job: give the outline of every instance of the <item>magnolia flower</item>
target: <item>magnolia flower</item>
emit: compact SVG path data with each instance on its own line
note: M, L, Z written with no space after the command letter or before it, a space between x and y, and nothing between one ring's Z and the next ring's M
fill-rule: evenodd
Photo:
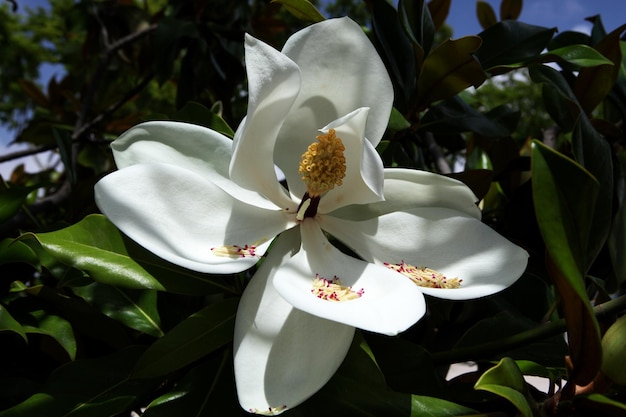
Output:
M404 331L422 317L426 309L423 293L449 299L466 299L490 295L511 285L525 269L528 254L481 223L475 195L460 182L430 173L401 169L385 169L375 149L385 130L393 100L392 86L382 61L359 26L345 17L312 25L291 36L281 52L248 35L245 40L249 102L247 115L237 130L233 141L210 129L184 123L151 122L135 126L111 144L118 170L96 184L96 202L103 213L127 235L163 259L196 271L214 273L235 273L248 269L264 258L243 294L238 309L234 339L235 374L239 401L244 409L261 414L277 414L306 400L326 383L344 360L356 328L391 335ZM288 190L277 180L275 165L285 174Z

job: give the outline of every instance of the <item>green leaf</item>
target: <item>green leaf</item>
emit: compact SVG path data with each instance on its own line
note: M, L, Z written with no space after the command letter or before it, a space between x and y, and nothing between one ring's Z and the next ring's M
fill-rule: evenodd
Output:
M394 107L393 107L390 115L390 119L388 124L388 128L392 131L399 131L403 130L408 129L411 125L401 113Z
M75 360L77 348L76 341L71 324L63 318L53 314L50 314L42 310L30 312L30 316L36 320L37 324L36 326L24 325L24 330L28 333L42 334L53 338L67 353L70 359Z
M373 0L373 10L372 19L374 35L381 47L380 53L389 71L396 93L396 105L400 111L406 111L411 93L414 89L416 72L419 71L419 64L416 69L416 61L421 62L423 51L418 45L415 52L401 25L397 11L385 0ZM416 54L420 56L416 58Z
M165 375L190 364L214 351L232 340L237 303L238 299L226 299L208 306L192 315L174 328L148 348L138 361L133 370L132 378L148 378Z
M582 109L589 114L601 103L612 89L618 77L622 61L622 56L620 44L621 33L626 29L626 23L616 29L594 46L597 51L611 61L613 65L604 65L586 68L582 68L579 73L574 84L574 92L580 103Z
M160 324L160 319L157 308L157 292L153 290L133 290L120 288L98 283L93 283L89 285L73 288L73 292L85 300L91 305L95 307L109 317L131 328L155 337L160 337L164 334Z
M465 415L476 414L476 411L461 405L443 399L419 395L411 395L411 417L456 417Z
M565 78L555 70L544 65L533 65L529 67L529 74L533 82L543 84L543 92L544 104L548 112L562 130L566 132L571 131L581 112L578 102Z
M114 225L101 215L89 215L79 222L67 228L53 232L34 235L48 253L60 262L85 272L98 282L129 289L150 289L190 294L206 294L218 288L231 291L229 287L211 279L209 275L192 272L168 263L125 239Z
M41 392L36 394L14 407L0 412L0 417L23 416L71 417L107 417L130 413L130 407L156 388L156 384L151 381L140 383L128 380L128 373L144 349L141 347L131 347L102 358L76 361L57 369L46 382Z
M586 45L572 45L550 50L548 53L540 55L541 61L539 62L551 62L549 61L543 61L547 57L554 57L558 60L562 60L576 65L582 67L593 67L606 64L613 65L613 63L603 55L597 51L597 50Z
M479 0L476 4L476 11L477 17L482 28L486 29L494 25L498 22L494 11L490 4L483 0Z
M52 128L52 133L58 148L66 172L70 180L71 184L76 184L77 179L76 168L74 161L73 144L71 137L68 132L61 132L56 128Z
M435 29L430 12L425 0L399 0L398 5L398 13L402 27L410 40L417 45L423 50L424 57L428 55L434 40Z
M498 364L485 372L476 383L474 388L478 390L482 390L490 392L506 399L514 405L524 417L533 417L533 405L530 404L527 396L527 392L523 376L516 364L511 358L503 358Z
M0 265L11 263L27 263L38 269L40 265L39 258L33 249L23 242L12 239L4 239L0 241Z
M526 61L539 55L547 46L556 30L556 28L551 29L527 24L512 20L498 22L498 23L490 27L479 34L483 41L481 48L477 51L477 57L483 67L488 70L499 66L513 64Z
M201 416L219 415L224 416L239 415L241 410L236 398L233 381L232 362L232 354L229 350L222 354L204 362L193 368L181 378L173 389L152 401L141 416L146 417Z
M458 96L454 96L430 107L428 112L422 118L420 127L434 133L449 134L459 133L471 131L490 138L497 138L506 136L510 133L507 127L491 120L468 104Z
M500 20L516 20L519 16L521 12L523 0L502 0L500 7Z
M272 0L272 3L280 3L288 11L294 16L299 19L315 23L325 20L325 18L314 5L307 0Z
M626 406L623 402L617 401L599 393L591 393L593 394L581 395L577 395L574 399L573 403L575 409L580 411L582 415L597 416L626 417Z
M21 336L24 341L28 342L27 336L25 331L21 324L11 316L11 315L3 305L0 305L0 332L8 331L16 333Z
M0 191L0 223L3 223L13 217L19 210L29 194L34 190L40 187L38 186L30 186L28 187L14 186L9 187Z
M178 111L172 116L172 120L177 121L195 124L209 128L231 138L235 137L232 129L220 115L212 111L199 103L193 102L187 102L183 108Z
M570 353L573 365L571 379L579 385L586 385L594 378L600 366L601 350L599 329L586 292L584 278L588 262L587 249L599 185L595 178L579 164L534 140L532 150L533 199L538 224L548 252L547 262L548 272L556 286L561 298L567 328ZM579 203L586 200L586 204Z
M481 39L475 36L469 36L454 40L448 40L442 43L424 60L423 67L417 82L417 88L418 94L417 98L418 108L426 108L430 103L453 96L471 86L478 87L485 81L486 75L482 68L473 55L480 47Z
M615 277L617 277L617 288L626 281L626 257L622 255L626 252L626 186L623 185L626 184L626 150L623 150L617 154L617 158L619 165L619 173L622 185L619 189L619 198L618 196L619 206L613 224L609 238L607 242Z

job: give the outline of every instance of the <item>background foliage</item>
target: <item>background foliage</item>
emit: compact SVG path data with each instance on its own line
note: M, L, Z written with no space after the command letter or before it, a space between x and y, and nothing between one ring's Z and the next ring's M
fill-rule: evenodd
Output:
M386 164L438 172L465 181L481 199L484 222L531 253L528 270L514 286L495 296L465 303L428 299L428 315L400 337L390 338L359 331L345 362L324 389L288 415L439 416L478 415L509 416L626 416L626 333L624 284L626 277L624 196L626 88L624 25L607 34L600 16L593 17L591 36L518 22L522 0L502 0L499 11L478 0L475 14L484 29L480 34L452 40L445 22L451 0L404 0L395 7L383 0L337 1L325 6L326 16L348 15L362 24L386 63L397 95L387 134L378 149ZM144 120L169 119L205 125L230 135L243 116L247 99L242 40L246 31L279 48L292 32L324 17L306 0L88 1L50 0L50 8L14 13L19 0L0 4L0 121L20 129L15 141L33 145L28 155L51 149L60 155L63 166L31 173L19 167L0 184L0 411L0 416L103 416L242 415L234 394L231 341L237 301L250 275L218 276L195 273L164 262L124 237L96 210L92 185L114 167L108 143L126 129ZM65 73L43 86L36 83L40 63L62 64ZM451 363L474 361L476 370L449 381L444 378ZM548 378L550 388L543 392L525 382L524 375ZM22 153L0 156L0 163L17 158Z

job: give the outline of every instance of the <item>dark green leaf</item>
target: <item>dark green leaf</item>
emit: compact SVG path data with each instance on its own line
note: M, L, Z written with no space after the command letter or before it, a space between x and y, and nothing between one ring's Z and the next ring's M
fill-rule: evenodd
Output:
M40 310L31 312L30 316L35 319L37 324L36 326L26 325L24 326L24 330L28 333L34 333L46 335L54 339L67 353L71 360L75 360L77 347L76 342L71 324L66 320L61 317Z
M231 138L234 137L234 132L222 117L199 103L193 102L188 102L186 105L172 116L172 120L200 125L209 128L225 135Z
M15 215L31 192L40 186L20 187L22 186L12 186L9 188L0 190L0 224L11 218Z
M626 281L626 258L623 253L626 253L626 186L624 185L626 182L626 151L624 149L616 155L619 162L619 173L621 177L620 183L621 185L618 189L618 194L619 206L612 227L608 242L608 247L614 272L617 279L617 287Z
M477 54L478 59L483 67L487 70L498 66L519 63L537 56L546 48L556 30L543 27L535 26L511 20L498 22L498 23L490 27L479 34L483 41L483 43Z
M32 396L20 404L0 413L0 417L23 416L70 417L108 417L130 412L129 407L136 403L144 395L155 388L155 383L146 381L142 384L128 380L128 373L134 363L144 349L139 347L128 348L103 358L76 361L68 364L56 370L47 381L41 392Z
M510 133L506 127L490 120L484 115L470 106L458 96L455 96L430 107L429 111L425 114L421 121L421 128L426 129L434 133L449 134L472 131L484 136L493 138L506 136Z
M572 90L564 78L560 73L553 69L544 65L534 65L529 67L529 74L533 82L543 84L543 96L546 109L551 116L563 131L567 132L571 131L581 112L580 108Z
M77 179L76 168L74 161L73 145L72 140L70 136L67 132L62 132L55 128L52 129L53 136L57 145L61 159L64 165L65 170L70 180L71 184L76 184Z
M498 364L484 373L475 384L475 389L488 391L506 399L514 405L524 417L533 417L533 407L529 402L526 393L525 383L521 372L513 360L509 358L503 358Z
M574 45L583 45L590 46L591 40L589 35L576 31L564 31L555 35L554 37L548 46L548 51Z
M401 97L399 110L404 111L407 109L401 107L408 105L410 94L415 83L416 68L413 48L401 26L397 12L386 0L373 0L373 30L380 47L381 56L385 62L391 78L393 82L397 100ZM420 54L423 56L423 49Z
M189 317L153 344L138 361L133 370L132 374L133 378L148 378L165 375L190 364L214 351L232 340L237 303L238 299L226 299L209 306Z
M473 55L480 46L481 42L480 38L473 36L468 36L455 40L448 40L442 43L424 60L423 67L417 82L417 88L418 94L417 98L418 108L426 108L430 103L453 96L471 86L478 87L485 81L486 75L482 68Z
M476 1L476 11L477 17L482 28L486 29L494 25L498 22L494 11L490 4L482 0Z
M4 264L17 262L21 263L22 262L27 263L38 269L39 267L39 258L34 250L23 242L12 239L4 239L0 241L0 265Z
M412 42L422 48L425 57L428 55L434 40L435 29L430 12L425 0L399 0L398 5L398 14L402 25L407 35Z
M98 283L93 283L86 286L74 287L73 292L85 300L91 305L95 307L109 317L131 328L155 337L161 337L164 333L160 325L160 319L157 308L157 292L153 290L133 290L120 288Z
M391 131L399 131L407 129L411 126L404 116L394 107L391 112L388 127Z
M307 0L272 0L272 2L280 3L288 11L294 16L299 19L311 22L319 22L325 20L324 16L318 11L316 7Z
M20 323L11 316L4 306L0 305L0 332L8 331L16 333L20 335L25 342L27 342L27 338L26 333L24 329Z

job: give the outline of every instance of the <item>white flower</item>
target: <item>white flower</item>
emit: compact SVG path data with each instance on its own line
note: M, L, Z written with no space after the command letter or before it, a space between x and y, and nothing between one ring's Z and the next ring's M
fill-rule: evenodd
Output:
M96 184L96 201L102 212L128 236L164 259L195 271L215 273L236 273L252 267L272 247L243 294L238 311L234 338L235 372L239 399L243 409L262 414L277 414L306 400L326 383L343 361L356 328L391 335L404 331L422 317L425 311L424 293L450 299L465 299L489 295L510 286L524 271L528 254L482 224L473 193L465 185L448 178L415 170L385 169L375 149L387 125L393 99L392 85L382 62L360 27L346 17L317 23L294 34L280 52L248 35L245 42L249 90L248 114L236 131L234 142L210 129L184 123L150 122L132 128L111 144L119 169ZM359 255L360 260L337 249L328 234ZM275 165L281 169L287 179L288 191L276 180ZM413 283L423 281L436 288L424 288Z

